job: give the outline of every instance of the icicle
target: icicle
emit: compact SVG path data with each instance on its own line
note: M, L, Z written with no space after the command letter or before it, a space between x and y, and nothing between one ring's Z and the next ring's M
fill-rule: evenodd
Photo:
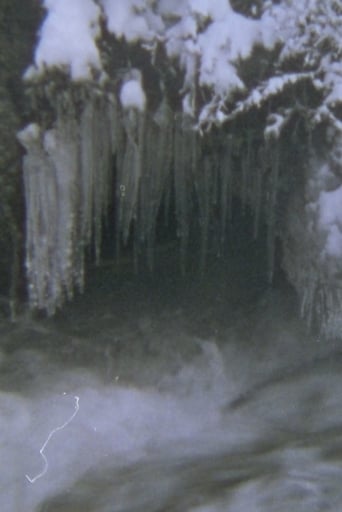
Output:
M26 266L30 307L35 308L46 307L45 297L49 295L48 285L49 267L49 242L48 237L50 233L48 223L50 219L49 209L55 210L52 199L55 195L54 191L55 185L53 178L53 168L42 148L40 126L32 124L28 126L17 135L27 152L23 160L24 187L26 207Z
M64 299L73 297L74 286L83 287L84 277L84 251L94 234L97 257L99 256L102 220L108 205L111 164L112 133L110 127L110 118L107 114L106 101L103 97L89 97L81 112L76 111L75 100L67 90L56 99L56 121L52 129L40 134L39 128L27 128L28 134L20 137L28 152L24 159L24 172L27 232L26 243L27 272L30 304L32 308L45 309L50 315L61 305Z
M115 154L119 149L122 144L123 132L122 128L121 123L117 101L114 94L108 94L106 106L106 111L108 116L108 120L110 133L110 138L111 148L112 154Z
M332 294L331 289L329 286L330 290L326 290L326 303L327 301L326 313L323 319L320 331L320 335L329 339L338 339L341 337L342 327L341 308L342 310L342 291L341 287L333 289L333 293Z
M167 178L165 189L164 192L163 210L164 209L163 213L164 221L164 227L167 228L169 227L169 222L171 207L171 196L173 185L173 183L171 175Z
M93 212L94 236L96 263L99 263L100 257L100 251L102 235L102 225L108 211L110 196L110 186L112 175L111 163L112 155L112 146L110 118L108 114L107 103L103 97L99 97L94 99L95 103L92 133L93 133L92 140L88 142L93 145L93 152L96 164L96 170L93 181L93 199L94 203Z
M52 288L61 286L65 291L68 298L72 298L75 279L82 270L78 267L81 261L80 253L83 249L79 243L79 230L77 208L79 201L79 191L78 187L79 173L79 131L71 98L62 98L58 105L56 129L46 132L44 139L44 148L53 164L54 174L54 179L56 183L56 197L54 198L56 210L56 219L51 218L50 222L55 224L56 233L51 248L54 247L54 253L52 259L54 265L50 277ZM67 101L67 105L63 104Z
M211 204L211 191L213 179L213 174L214 172L212 158L207 155L204 160L203 165L198 171L198 177L196 182L198 199L200 211L201 244L200 259L200 272L203 273L205 269L208 247L208 237L210 221Z
M153 142L153 127L150 119L146 119L145 125L143 146L142 159L142 165L140 181L135 228L136 232L137 245L140 246L144 256L148 256L148 249L149 239L151 238L150 231L152 229L153 219L152 215L153 207L152 203L153 199L153 192L152 188L153 184L153 172L157 173L159 169L152 167L151 153Z
M271 153L271 174L269 188L269 195L267 219L268 223L267 243L268 249L268 276L270 283L273 280L275 251L276 209L278 187L279 169L279 159L280 155L279 142L277 141Z
M249 163L248 160L248 154L244 152L243 153L241 159L241 175L242 173L241 180L241 185L240 194L242 207L242 211L243 215L245 213L247 194L247 179Z
M145 247L145 251L147 259L148 268L152 273L154 264L154 250L156 213L159 190L159 184L163 169L156 154L153 154L154 145L158 142L158 135L152 120L149 120L146 127L145 148L144 157L143 174L141 184L141 206L139 213L142 218L141 221L142 225L141 234Z
M153 118L147 117L145 123L143 148L142 157L142 172L140 181L139 196L139 202L137 212L137 219L139 228L139 244L143 247L147 262L148 268L152 273L154 265L154 252L157 217L165 189L168 184L169 180L171 161L172 155L171 151L172 145L172 114L166 103L165 98Z
M157 174L156 201L156 205L158 209L161 203L162 197L170 178L170 172L173 155L173 132L174 128L173 123L173 114L165 97L160 107L157 112L158 115L154 116L154 123L155 121L157 140L156 138L157 148L150 143L150 148L155 155L155 164L159 170ZM151 153L152 159L154 155Z
M258 237L260 221L261 207L262 202L263 194L262 184L266 169L266 165L265 148L261 147L259 150L255 169L254 194L254 206L253 204L254 212L254 219L253 234L255 240Z
M242 155L242 165L241 163L242 170L241 191L241 195L242 209L244 213L246 208L249 194L249 183L251 179L251 163L252 141L252 131L248 129L247 133L246 148Z
M81 207L81 236L85 243L89 244L91 240L93 212L93 185L96 161L93 151L92 135L93 137L93 126L92 122L95 115L93 101L88 101L84 107L80 119L80 155L81 177L80 183Z
M58 120L54 129L47 131L42 137L38 128L29 130L28 135L21 136L21 140L26 147L28 152L24 159L24 173L26 208L26 258L30 307L46 309L49 314L53 314L55 310L62 302L65 295L72 297L75 279L81 272L78 255L79 247L75 245L78 228L75 207L78 203L76 195L79 168L78 151L78 128L71 111L70 118L61 117L60 106L58 105Z
M229 222L231 222L232 210L232 163L231 159L232 145L232 135L228 135L225 146L222 161L219 167L221 186L220 202L221 220L220 218L221 226L220 242L223 247L226 238L227 222L227 215L228 213Z
M192 156L195 151L194 145L195 143L195 138L191 131L184 126L185 119L180 115L176 117L175 123L174 146L174 169L175 191L176 214L177 220L177 229L180 240L180 260L181 270L184 275L185 271L185 266L189 232L189 202L187 173L191 171L192 165Z
M139 271L139 264L140 246L141 246L140 242L139 229L137 225L133 225L133 257L134 273L137 275Z
M158 166L163 170L163 188L159 200L159 207L164 196L164 216L165 226L168 226L171 198L171 194L173 186L172 176L170 171L173 158L173 152L174 119L174 115L168 103L166 96L164 96L160 106L153 117L157 127L157 131L159 138L156 149Z
M130 109L123 113L123 118L126 136L126 145L122 165L118 165L117 173L118 209L118 226L122 235L124 243L127 243L129 236L131 223L136 214L139 187L142 169L142 161L143 139L145 120L144 114L134 110Z
M315 291L317 285L316 280L316 276L312 274L312 279L310 279L310 274L302 285L301 296L302 294L301 309L301 315L305 320L309 328L311 327L313 318L313 312Z

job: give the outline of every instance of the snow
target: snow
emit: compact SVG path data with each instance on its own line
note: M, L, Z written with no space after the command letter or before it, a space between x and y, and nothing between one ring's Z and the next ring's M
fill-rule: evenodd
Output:
M273 114L269 116L267 121L268 123L266 127L264 132L265 136L266 139L274 137L274 138L278 138L282 129L283 125L286 120L282 115L277 114Z
M181 67L186 72L186 89L191 88L196 75L196 59L200 56L200 84L209 87L219 96L228 96L236 89L243 89L243 84L237 73L234 63L249 56L255 43L263 43L263 30L259 21L248 19L232 10L228 0L202 1L186 0L177 3L161 1L156 7L153 2L146 0L101 0L100 4L108 30L118 38L124 38L129 42L147 42L159 37L163 38L168 55L178 59ZM40 40L35 53L35 64L40 74L47 67L59 67L69 69L71 78L75 80L91 78L91 69L103 70L96 41L100 34L99 22L101 10L94 0L45 0L47 15L41 29ZM203 32L201 26L203 20L210 20L208 27ZM28 69L26 75L29 80L34 76L32 69ZM171 16L180 15L179 21L170 23Z
M43 72L46 67L65 67L70 70L71 78L75 80L91 78L91 69L101 69L99 52L94 39L99 35L100 31L99 25L100 9L92 0L44 0L44 6L49 11L41 29L40 40L35 52L35 63L39 72Z
M179 22L167 30L166 36L166 47L168 56L173 57L179 57L182 53L183 49L189 48L186 44L187 41L196 39L197 27L196 21L191 16L187 16L182 18Z
M243 89L243 84L241 80L238 76L235 68L232 63L238 59L248 56L256 39L256 34L254 22L250 22L251 24L241 16L230 13L224 20L215 22L209 25L205 32L199 35L198 40L201 55L200 76L200 84L213 88L214 92L220 96L226 95L228 91L232 91L236 89ZM243 33L244 37L237 36ZM248 27L244 26L247 21Z
M120 100L121 104L125 109L134 108L140 111L144 111L146 103L146 97L140 81L132 79L125 82L122 86L120 92Z
M107 28L119 38L125 37L127 41L132 42L142 39L150 39L153 34L149 34L149 28L146 19L142 14L138 14L136 11L143 10L145 2L141 0L101 0L105 15L107 19Z
M338 257L342 256L342 185L335 190L327 192L323 190L320 194L319 199L319 220L320 226L327 234L327 240L325 246L325 252L331 256Z
M186 2L183 0L159 0L158 5L158 10L163 17L182 17L187 11L186 6Z
M336 8L328 3L321 12L318 0L311 0L307 3L281 2L276 4L266 3L261 19L253 20L239 14L232 9L228 0L161 0L157 2L149 0L92 0L44 0L47 16L41 28L39 41L35 54L35 69L29 68L26 74L26 79L32 79L37 72L42 73L47 68L56 66L69 70L72 80L90 79L92 69L103 70L96 39L101 35L100 16L104 18L108 30L118 38L124 38L129 42L139 42L152 44L156 41L163 41L169 57L177 58L181 69L185 70L184 96L193 87L197 76L197 64L199 68L199 84L211 89L214 95L227 98L236 90L244 90L244 85L235 66L238 61L249 57L255 45L259 44L271 49L277 43L283 43L280 61L284 61L290 56L306 52L306 65L311 66L319 59L320 41L328 38L332 40L338 56L339 38L342 32L341 23L336 19ZM323 81L328 90L327 105L335 105L342 97L341 66L338 58L332 57L331 62L325 62L323 57L321 69L325 74ZM280 92L285 80L280 77L271 77L265 95ZM307 25L307 30L302 29Z
M189 0L189 8L191 13L200 15L205 18L210 18L217 21L224 18L231 9L228 0Z
M274 76L252 90L250 94L243 100L236 103L235 109L231 111L228 117L229 119L233 119L243 112L253 108L259 108L271 98L282 92L285 88L294 84L299 81L303 81L314 78L312 73L285 73L280 76ZM317 89L321 88L320 82L315 84ZM273 113L272 115L278 116L280 113Z
M65 106L58 105L59 116L51 129L45 130L35 124L31 124L18 134L18 138L24 146L27 152L23 159L23 170L26 211L26 264L29 301L32 308L45 309L51 315L66 297L71 298L76 287L82 290L84 282L84 251L93 235L96 257L98 258L101 239L102 219L108 207L111 153L115 151L115 138L112 133L112 124L116 116L116 105L103 100L103 97L89 97L86 105L77 120L72 96L65 92L63 99Z
M100 0L106 20L108 30L118 38L124 38L131 43L138 41L150 41L159 33L163 32L165 28L164 23L161 16L152 9L153 5L153 1L149 0Z

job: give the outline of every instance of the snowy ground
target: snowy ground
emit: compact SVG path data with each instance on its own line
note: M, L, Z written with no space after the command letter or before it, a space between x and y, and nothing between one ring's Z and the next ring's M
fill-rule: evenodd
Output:
M289 512L334 511L342 509L342 347L324 344L306 334L294 311L293 297L285 290L267 290L257 270L240 259L233 261L229 273L218 263L199 282L191 275L181 279L170 270L165 275L161 270L154 279L133 277L128 267L103 266L90 283L88 293L53 320L38 322L24 321L15 326L1 325L0 380L0 499L2 512L162 512Z

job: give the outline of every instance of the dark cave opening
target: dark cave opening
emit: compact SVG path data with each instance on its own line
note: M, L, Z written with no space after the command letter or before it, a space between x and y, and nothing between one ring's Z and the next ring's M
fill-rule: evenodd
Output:
M252 210L247 206L242 204L240 199L234 195L231 221L227 223L223 240L219 215L219 211L215 211L214 205L208 232L208 244L206 258L207 263L205 267L209 266L214 260L224 260L225 256L250 254L255 266L262 273L267 274L266 242L267 236L267 224L262 223L258 237L254 237L254 218ZM112 199L107 218L103 221L100 265L113 263L118 259L133 259L135 230L139 229L136 222L131 226L130 235L126 245L120 239L120 251L117 250L118 239L116 231L117 208L115 203L116 191L113 183ZM179 250L179 241L177 222L175 210L175 196L173 187L171 187L170 198L165 203L165 197L159 208L155 228L155 243L154 250L158 267L158 254L166 248L172 249L176 255ZM185 268L187 273L200 274L201 232L200 214L193 200L189 222L189 237ZM146 262L146 255L144 251L148 245L143 243L139 249L139 264L138 269L139 273L149 272ZM277 243L276 256L276 265L275 280L281 272L280 255L280 245ZM94 255L89 254L89 265L93 266L91 262ZM254 266L252 260L250 266Z
M242 302L252 308L264 294L272 290L279 290L294 296L294 292L286 277L281 265L282 251L279 237L275 243L275 263L272 283L268 281L267 258L267 222L261 222L258 237L254 237L254 215L248 205L243 204L237 196L233 197L231 222L227 223L224 243L222 241L219 218L212 216L209 232L209 240L205 266L201 269L201 234L198 210L194 201L190 221L191 228L186 257L185 273L181 273L180 250L180 241L177 235L177 224L174 191L170 190L170 197L165 201L166 194L159 208L156 224L156 236L154 250L154 268L152 272L149 268L144 244L140 249L137 269L134 264L134 225L126 247L122 247L118 256L115 228L116 222L115 188L114 186L108 218L103 227L102 252L101 260L98 266L89 262L86 277L86 293L89 297L93 292L95 303L102 300L101 295L115 298L111 310L122 309L121 298L131 294L131 302L137 302L136 294L141 294L147 298L141 307L153 310L162 308L162 304L181 304L192 303L195 311L196 305L202 310L217 308L217 315L224 321L232 304L236 303L236 307L240 308ZM78 296L77 302L82 301L82 296Z

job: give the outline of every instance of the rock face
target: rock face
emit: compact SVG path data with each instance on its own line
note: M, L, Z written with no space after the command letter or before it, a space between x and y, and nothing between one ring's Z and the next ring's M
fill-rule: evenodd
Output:
M200 268L204 269L208 252L215 244L219 253L224 245L236 198L243 211L252 214L252 236L257 237L261 227L266 227L267 270L270 282L273 278L276 241L281 243L284 270L299 294L302 315L319 336L337 337L340 330L342 230L342 129L338 114L342 97L339 92L338 39L327 32L326 46L316 47L302 28L301 7L292 6L291 48L284 32L276 36L286 10L283 5L260 7L248 18L236 13L222 2L216 2L204 12L191 2L191 10L182 12L183 0L177 13L169 13L166 2L153 6L143 1L140 12L122 8L133 23L119 26L108 1L103 8L104 24L99 22L100 5L89 1L76 27L88 45L79 62L73 46L68 54L59 53L58 65L46 51L48 38L53 38L57 16L63 16L62 6L53 22L48 13L33 60L19 47L15 51L24 63L35 62L18 90L26 90L27 127L18 136L26 152L23 159L24 201L16 183L12 196L8 195L9 212L17 212L25 203L25 256L30 306L53 314L66 298L71 298L75 287L84 288L84 250L94 242L96 260L100 257L102 223L110 208L116 212L113 233L118 256L122 245L131 244L134 248L136 267L143 256L152 270L157 221L165 209L167 219L172 204L179 242L181 270L186 271L190 240L196 232ZM9 134L6 149L18 163L18 150L13 134L24 121L12 106L7 82L0 83ZM322 18L330 19L335 3L322 8L314 2L307 26L318 28ZM249 28L250 39L243 45L225 31L232 21ZM37 25L38 14L28 2L28 10ZM222 66L217 67L208 48L208 44ZM1 165L4 169L13 159L8 157ZM18 76L18 67L6 76ZM230 68L229 77L219 71Z

